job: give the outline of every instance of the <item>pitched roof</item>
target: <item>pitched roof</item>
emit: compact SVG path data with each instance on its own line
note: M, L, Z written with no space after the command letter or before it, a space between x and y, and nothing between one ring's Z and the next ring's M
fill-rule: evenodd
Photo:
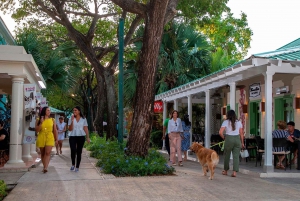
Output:
M299 38L295 40L277 49L277 50L289 48L300 46L300 38Z
M262 53L254 54L253 57L260 57L272 59L289 60L300 60L300 38L297 39L281 47L276 50Z

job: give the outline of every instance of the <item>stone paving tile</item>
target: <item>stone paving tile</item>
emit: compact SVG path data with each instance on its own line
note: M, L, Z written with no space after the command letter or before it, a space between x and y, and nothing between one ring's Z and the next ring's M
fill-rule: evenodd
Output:
M238 173L237 177L223 176L220 168L216 168L215 179L211 181L206 177L202 176L201 168L198 162L189 161L184 163L183 167L176 166L176 175L172 176L138 177L116 177L99 172L99 168L94 166L96 160L90 158L84 153L81 167L79 173L70 172L69 168L70 164L69 152L68 147L64 147L63 151L66 156L52 156L47 175L42 173L42 164L26 173L18 180L18 184L5 199L5 201L17 201L21 200L40 201L58 201L62 200L67 201L138 201L163 201L168 200L177 201L194 201L198 200L205 201L233 201L238 200L247 201L260 200L265 201L278 200L282 201L289 200L299 200L300 194L298 181L285 179L262 179L256 176Z
M225 200L299 200L300 193L296 189L292 189L267 181L262 180L258 178L251 178L247 175L242 175L236 178L221 175L220 170L217 171L216 179L212 181L205 177L195 174L181 174L177 176L147 177L142 177L134 178L130 177L107 180L57 181L20 183L8 196L6 200L18 200L21 196L23 200L29 200L33 201L42 199L45 200L97 200L103 201L110 200L130 201L175 200L204 200L202 201L210 200L218 201Z
M27 172L12 172L10 173L0 173L0 180L4 180L6 184L11 185L17 184L18 180Z

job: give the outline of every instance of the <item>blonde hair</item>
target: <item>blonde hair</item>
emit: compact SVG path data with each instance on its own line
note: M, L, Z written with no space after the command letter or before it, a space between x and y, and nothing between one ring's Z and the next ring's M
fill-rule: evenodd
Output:
M277 123L278 128L283 130L286 129L287 125L287 123L285 121L279 120Z

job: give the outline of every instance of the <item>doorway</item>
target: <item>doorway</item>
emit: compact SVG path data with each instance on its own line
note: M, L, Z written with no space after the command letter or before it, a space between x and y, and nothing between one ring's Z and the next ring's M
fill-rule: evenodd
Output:
M284 122L294 121L294 115L293 100L293 96L295 95L290 95L288 96L280 97L275 99L274 111L275 115L275 123L274 121L275 128L276 130L276 125L277 121L282 120L286 121Z
M250 135L259 136L261 135L261 113L259 109L259 106L260 100L258 101L254 101L250 102L250 109L249 113L250 123Z

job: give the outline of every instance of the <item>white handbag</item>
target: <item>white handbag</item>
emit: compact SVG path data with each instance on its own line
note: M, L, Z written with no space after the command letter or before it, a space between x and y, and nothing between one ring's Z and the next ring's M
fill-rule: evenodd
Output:
M242 151L241 149L240 154L242 158L246 158L249 157L249 153L247 149L243 150Z

